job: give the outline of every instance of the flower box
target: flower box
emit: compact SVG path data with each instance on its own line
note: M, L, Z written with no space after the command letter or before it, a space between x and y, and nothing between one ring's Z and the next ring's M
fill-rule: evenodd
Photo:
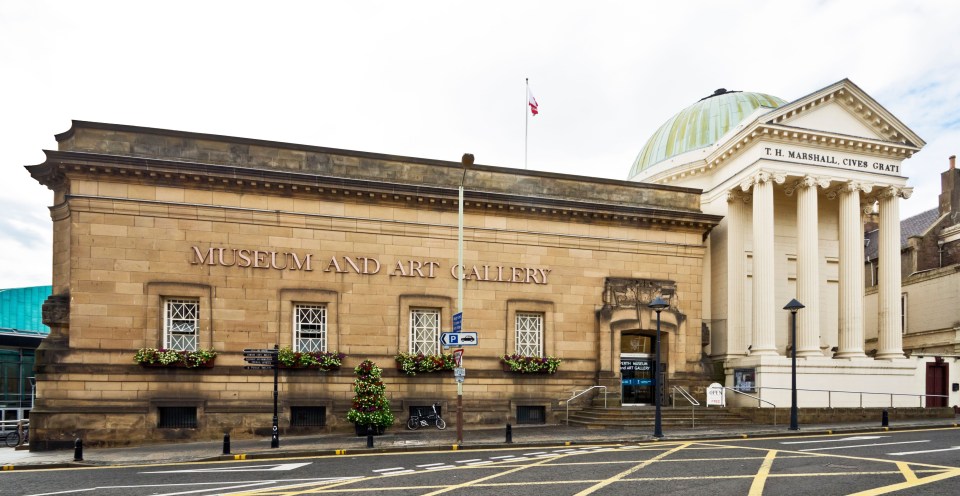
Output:
M439 372L451 370L456 366L452 354L447 353L443 354L431 355L404 353L399 353L394 357L397 364L397 370L407 375L415 375L418 373L424 373Z
M342 353L334 352L307 352L293 351L289 346L279 349L277 357L280 369L300 369L326 371L338 370L342 366L342 362L346 355Z
M210 350L202 350L192 351L146 348L137 351L133 359L137 363L144 367L165 368L213 368L217 352Z
M546 357L511 355L502 355L500 358L503 370L507 372L525 374L552 374L556 372L562 359L550 356Z

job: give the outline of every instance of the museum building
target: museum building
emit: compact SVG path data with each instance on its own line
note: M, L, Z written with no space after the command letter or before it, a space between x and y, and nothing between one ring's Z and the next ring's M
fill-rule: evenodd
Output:
M458 307L458 187L463 186L463 332L477 332L478 341L464 347L463 423L556 422L572 392L606 384L625 404L651 404L657 313L646 306L658 295L670 305L660 313L664 382L690 387L705 384L702 349L705 240L721 217L701 212L699 189L567 175L76 120L41 164L27 167L33 177L53 191L53 288L43 313L51 332L37 352L32 450L63 446L82 436L86 443L131 443L147 440L259 435L270 431L273 372L247 369L243 350L279 348L293 352L343 354L341 367L283 367L279 375L280 430L351 429L346 417L354 395L354 366L367 359L381 366L391 408L402 423L411 409L439 402L450 420L458 388L450 370L405 372L401 359L450 353L439 345ZM516 373L502 357L560 358L557 369ZM170 361L164 350L192 351L189 363ZM622 386L620 366L626 358L632 379Z
M44 322L51 330L36 354L36 398L31 417L35 450L66 445L81 435L86 442L120 444L148 440L267 435L273 410L273 372L247 368L243 350L278 348L288 355L325 357L322 364L288 364L279 371L280 428L284 432L351 429L345 415L354 403L354 367L366 359L379 364L398 427L412 410L438 402L450 420L458 392L444 340L462 298L462 331L476 334L476 342L463 342L463 412L465 425L560 421L571 395L599 385L615 405L651 405L678 385L701 399L710 382L724 382L732 406L789 406L792 339L796 340L799 398L803 407L918 407L935 357L904 354L899 199L909 197L906 160L924 146L923 140L852 82L845 79L791 102L761 93L719 90L672 116L648 141L623 181L472 164L465 156L461 163L123 125L75 121L42 164L27 167L33 177L53 191L53 290L44 307ZM787 302L800 300L795 335ZM191 352L187 366L165 350ZM660 314L648 306L658 296L668 303ZM865 217L873 246L865 258ZM864 284L874 267L875 285Z

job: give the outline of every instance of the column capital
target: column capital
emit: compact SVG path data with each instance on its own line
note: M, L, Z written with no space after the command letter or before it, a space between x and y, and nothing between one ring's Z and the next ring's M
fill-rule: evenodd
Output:
M866 194L870 193L873 189L874 185L866 183L862 183L854 181L844 181L835 188L828 191L827 194L828 199L832 200L837 198L840 194L862 192Z
M818 187L821 189L825 189L831 185L831 179L827 177L818 177L807 175L785 187L785 192L787 196L792 196L797 189L802 189Z
M902 187L890 186L879 191L877 195L877 199L901 198L908 199L913 194L913 187Z
M752 195L735 189L727 192L727 203L741 202L745 204L750 203Z
M784 184L786 180L786 174L782 172L776 171L773 172L764 170L761 170L748 177L740 183L740 189L744 192L748 192L754 185L765 183L772 181L778 184Z

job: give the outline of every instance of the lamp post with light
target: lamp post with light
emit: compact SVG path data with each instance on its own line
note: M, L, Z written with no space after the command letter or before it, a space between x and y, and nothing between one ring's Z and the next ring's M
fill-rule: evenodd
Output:
M466 171L474 162L474 155L469 153L464 153L461 160L462 174L458 189L458 262L457 291L457 312L461 314L462 320L463 304L463 278L464 274L463 257L463 223L464 183ZM463 435L463 413L462 402L463 390L462 383L458 379L457 386L457 413L456 417L457 431L457 443L462 445Z
M793 299L783 308L790 311L792 315L792 330L791 353L792 364L791 377L791 413L789 430L799 431L798 420L797 391L796 364L796 336L797 328L796 323L797 311L806 307L795 299Z
M670 305L658 295L654 300L649 303L648 307L654 310L657 315L656 342L655 347L656 351L655 358L655 414L654 437L659 438L663 438L662 427L661 404L661 364L660 360L661 352L661 322L660 315L663 310Z

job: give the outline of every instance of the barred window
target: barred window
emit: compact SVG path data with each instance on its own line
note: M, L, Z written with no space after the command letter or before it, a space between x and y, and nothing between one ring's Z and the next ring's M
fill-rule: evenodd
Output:
M199 313L199 301L188 299L167 299L164 303L164 318L163 347L168 349L188 351L196 351L198 347Z
M412 309L410 315L410 353L421 353L425 355L438 353L439 347L440 311L436 309Z
M516 312L516 352L518 355L531 356L543 356L543 315L536 313L524 313Z
M294 311L294 350L302 352L325 352L327 348L326 332L327 316L325 305L314 305L296 304Z

